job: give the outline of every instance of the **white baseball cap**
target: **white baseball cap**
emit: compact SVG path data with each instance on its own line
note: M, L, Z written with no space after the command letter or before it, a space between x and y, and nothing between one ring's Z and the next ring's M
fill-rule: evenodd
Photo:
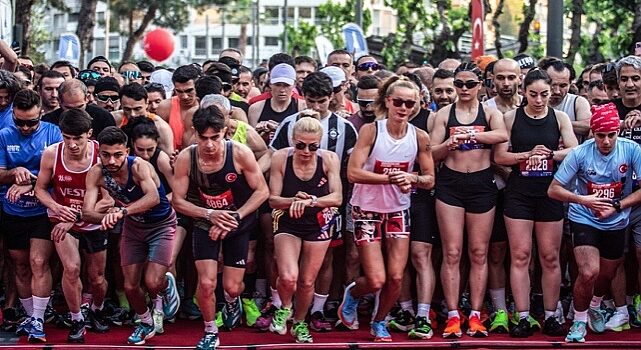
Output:
M328 75L331 79L333 88L335 88L341 85L346 79L346 77L344 71L340 68L333 66L329 66L321 69L320 72L322 72Z
M270 84L283 83L293 86L295 82L296 78L296 72L294 68L290 64L282 63L277 65L271 70L270 75Z

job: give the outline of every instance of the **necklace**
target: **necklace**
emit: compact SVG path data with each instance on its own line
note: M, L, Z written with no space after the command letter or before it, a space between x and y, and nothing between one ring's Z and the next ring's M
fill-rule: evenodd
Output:
M527 116L532 118L535 119L541 118L547 115L548 109L546 106L541 114L531 113L526 106L524 109L524 111Z

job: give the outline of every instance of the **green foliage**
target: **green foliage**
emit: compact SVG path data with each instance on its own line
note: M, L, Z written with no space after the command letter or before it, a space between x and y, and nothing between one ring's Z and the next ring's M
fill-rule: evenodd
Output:
M50 32L45 29L45 23L44 19L45 7L48 5L52 6L58 4L52 4L45 0L37 0L34 4L31 13L29 31L28 35L30 39L29 42L29 55L33 60L35 62L45 62L43 45L51 42L52 37ZM57 52L58 47L54 47L54 52Z
M529 34L529 41L531 44L528 49L526 53L527 53L536 59L539 59L545 56L545 49L541 43L541 34L533 31L532 30Z
M333 44L335 48L342 48L345 46L342 35L342 28L346 23L356 22L356 17L355 9L357 4L357 0L346 0L344 4L330 1L320 5L316 12L318 21L320 21L320 31ZM372 23L370 10L363 9L363 23L362 29L365 34Z
M313 49L315 48L315 37L319 35L317 27L305 21L299 21L298 26L294 27L293 25L287 24L284 35L287 35L288 49L293 56L304 55L312 56Z

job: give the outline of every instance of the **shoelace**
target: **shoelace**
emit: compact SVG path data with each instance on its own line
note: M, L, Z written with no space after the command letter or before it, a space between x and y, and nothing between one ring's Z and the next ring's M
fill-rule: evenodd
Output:
M277 311L276 312L274 316L274 317L277 323L282 323L286 321L286 318L289 313L289 311L287 310L281 309Z
M298 336L301 337L305 337L309 336L309 331L307 327L304 324L300 323L295 326L295 330Z

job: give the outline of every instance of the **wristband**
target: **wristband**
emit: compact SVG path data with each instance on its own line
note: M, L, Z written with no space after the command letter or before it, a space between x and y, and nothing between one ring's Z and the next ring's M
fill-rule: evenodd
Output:
M313 195L311 195L311 200L310 207L315 207L317 205L318 201L318 200L317 196Z
M548 155L547 159L553 159L554 157L554 151L550 151L549 155Z
M622 211L621 204L619 200L618 199L614 199L612 202L612 205L617 213L621 213Z
M211 215L213 214L214 210L212 209L207 209L205 216L205 219L209 222L211 222Z
M233 217L234 217L234 218L239 225L241 222L240 214L237 212L233 212L229 214Z

